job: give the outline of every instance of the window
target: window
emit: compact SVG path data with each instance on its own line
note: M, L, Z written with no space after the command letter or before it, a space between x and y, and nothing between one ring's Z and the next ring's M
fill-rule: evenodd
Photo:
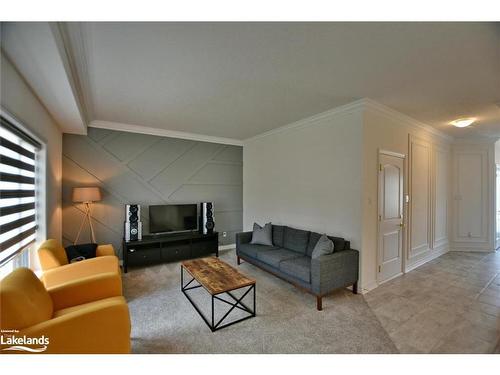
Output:
M0 115L1 124L0 129L0 267L9 262L35 242L37 234L37 207L36 198L38 181L37 174L37 155L42 145L10 121L5 116ZM27 255L23 254L20 258L25 260Z

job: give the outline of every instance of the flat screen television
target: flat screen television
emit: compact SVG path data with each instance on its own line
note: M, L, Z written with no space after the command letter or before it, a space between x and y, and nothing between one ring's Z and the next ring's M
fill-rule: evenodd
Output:
M198 226L197 204L173 204L169 205L157 205L149 206L149 232L152 234L158 233L175 232L197 230Z

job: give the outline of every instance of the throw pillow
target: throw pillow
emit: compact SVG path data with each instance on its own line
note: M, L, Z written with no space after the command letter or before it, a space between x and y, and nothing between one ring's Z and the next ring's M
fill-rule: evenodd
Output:
M262 227L256 223L254 223L251 244L257 244L264 245L273 246L272 239L272 225L271 223L267 223L264 227Z
M96 250L98 245L93 243L87 243L89 244L84 244L72 245L65 248L66 254L69 262L71 263L77 261L96 257Z
M323 234L319 239L316 244L314 248L312 253L311 258L317 258L321 256L322 255L327 255L333 253L334 248L334 244L333 243L326 235L327 234Z

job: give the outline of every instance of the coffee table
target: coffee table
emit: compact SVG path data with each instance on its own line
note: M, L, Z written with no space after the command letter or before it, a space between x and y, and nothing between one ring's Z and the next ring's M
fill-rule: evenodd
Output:
M237 270L218 258L214 257L208 257L206 258L196 259L185 261L181 263L181 290L189 301L211 330L215 331L256 316L256 281L244 275ZM207 318L189 295L188 291L202 287L211 295L211 317ZM230 306L229 310L216 322L214 314L214 306L215 300L223 302ZM225 324L223 323L232 311L236 309L244 310L248 315ZM250 291L253 291L253 309L250 309L247 305L242 302ZM231 292L243 288L247 288L243 294L238 298ZM191 276L191 280L184 284L184 270ZM222 298L224 294L230 297L232 301ZM190 286L195 280L199 284Z

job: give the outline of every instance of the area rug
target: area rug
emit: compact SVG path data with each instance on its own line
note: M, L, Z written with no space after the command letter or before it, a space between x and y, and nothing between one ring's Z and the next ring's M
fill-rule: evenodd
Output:
M246 262L237 267L234 249L221 252L221 259L236 267L245 274L257 280L257 316L215 332L210 330L180 290L180 263L171 263L131 269L124 276L124 293L129 305L132 323L132 353L138 353L306 353L398 353L397 349L361 295L355 295L345 288L323 299L323 311L316 311L314 296L305 293L278 278ZM201 287L193 291L193 297L208 315L210 310L210 297ZM230 306L220 302L216 306L216 316L221 317ZM251 296L246 297L247 304L251 304ZM239 309L233 317L238 318Z

